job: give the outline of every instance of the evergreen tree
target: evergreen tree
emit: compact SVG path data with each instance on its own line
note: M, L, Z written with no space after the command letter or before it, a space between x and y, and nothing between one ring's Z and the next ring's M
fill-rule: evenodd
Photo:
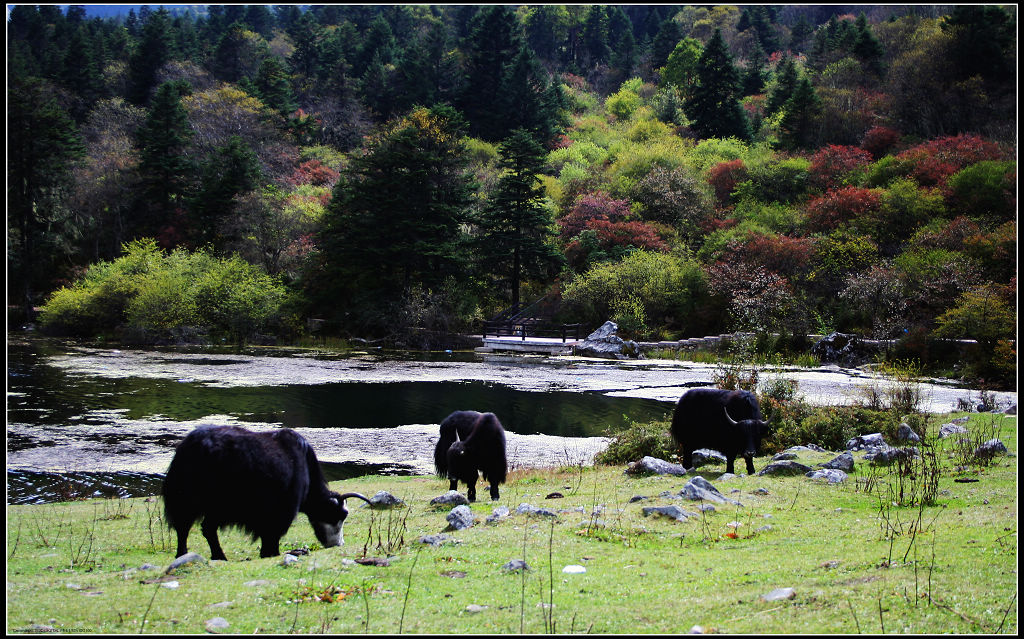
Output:
M675 48L684 35L681 28L678 23L670 19L662 22L654 39L651 45L651 51L650 62L653 68L658 68L664 66L669 56Z
M62 84L79 100L72 112L77 121L81 121L91 108L93 104L103 96L104 90L102 69L92 47L92 39L88 37L85 27L80 27L72 33L67 52L64 59Z
M158 70L170 59L173 45L169 12L162 8L151 15L142 27L141 41L129 63L129 99L136 104L145 105L148 101L150 92L155 83Z
M273 14L267 5L259 4L248 6L245 16L245 22L257 33L268 40L272 38L275 19Z
M495 109L495 102L501 103L506 100L505 90L508 63L515 59L520 50L516 16L507 5L488 5L474 17L473 33L470 39L466 63L466 81L459 105L469 122L471 135L491 140L501 140L508 131L505 115L500 109Z
M776 83L768 97L765 108L768 115L772 115L780 109L794 92L799 81L799 74L795 61L789 55L785 55L779 63L776 74Z
M584 56L588 66L593 66L605 64L609 61L611 54L608 37L608 17L604 5L591 5L585 20L582 37Z
M520 49L507 73L496 100L495 109L501 117L500 128L490 135L505 135L516 129L528 130L540 144L544 144L553 139L563 128L560 113L562 106L560 87L549 79L547 74L530 49L524 45Z
M742 77L742 93L744 96L749 95L754 95L762 93L764 85L767 80L767 73L765 68L766 60L765 52L755 40L745 70Z
M234 208L233 197L257 189L262 175L258 159L249 145L239 135L232 135L224 146L216 150L201 168L200 187L194 200L193 210L196 214L195 245L200 246L208 243L217 248L221 247L228 238L222 238L220 231L222 221L226 219Z
M780 141L788 149L804 149L813 147L817 142L821 121L822 103L808 78L804 77L798 84L792 96L788 99L783 107L783 115L780 125Z
M189 90L187 83L165 82L158 89L155 95L146 120L137 132L137 140L140 151L139 173L141 177L140 212L137 231L142 235L154 235L160 227L171 219L176 208L183 208L183 201L193 180L195 171L192 161L186 156L185 151L192 135L187 114L180 100Z
M253 82L257 95L264 104L286 117L292 114L297 107L285 63L275 55L271 55L263 59L256 77Z
M798 17L796 22L791 30L790 37L790 48L794 51L801 51L808 41L810 37L814 32L814 28L808 20L805 14L801 13Z
M881 73L881 63L884 51L880 43L871 31L863 11L856 20L857 35L853 47L853 53L865 66L877 74Z
M1016 29L1015 20L999 5L957 5L941 24L942 31L953 36L951 58L961 79L979 75L987 80L1002 81L1010 79L1014 71L1013 57Z
M56 275L51 266L63 256L57 247L64 242L47 241L66 238L54 237L72 231L67 226L62 202L74 163L83 155L83 147L74 123L57 101L54 90L43 81L33 78L12 77L9 81L7 107L7 154L12 160L7 165L8 263L9 300L16 300L25 307L26 317L33 318L32 309L38 302L35 291L52 286L51 279Z
M693 121L693 128L703 137L726 137L733 136L743 140L749 140L751 136L747 119L739 102L741 86L739 72L733 64L732 58L722 37L720 29L716 29L697 62L697 81L690 100L685 105L686 116Z
M356 58L353 62L353 72L357 77L361 77L373 62L375 57L379 58L380 63L386 65L392 63L395 56L396 42L391 27L382 15L378 14L374 19L363 39Z
M390 123L371 139L364 154L355 156L339 178L325 214L319 243L324 259L320 279L313 280L311 294L318 303L343 313L347 303L356 308L361 301L377 309L397 300L412 287L437 288L450 276L460 280L466 276L461 225L466 222L474 186L462 140L463 130L458 114L448 107L420 108Z
M290 25L289 33L295 46L289 60L292 69L297 73L309 78L315 78L319 74L321 65L319 48L322 35L322 29L311 12L306 11Z
M478 234L475 240L480 265L484 274L494 277L510 291L511 306L519 305L521 284L524 279L553 277L563 262L563 258L552 241L555 236L553 215L544 202L544 190L539 180L546 158L546 152L529 131L517 129L500 145L501 160L499 165L504 171L491 198L477 220Z

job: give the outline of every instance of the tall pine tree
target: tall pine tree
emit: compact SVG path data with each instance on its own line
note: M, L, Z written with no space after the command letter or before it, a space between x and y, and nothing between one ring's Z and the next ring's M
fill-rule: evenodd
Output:
M544 191L539 181L546 157L545 149L536 142L531 133L517 128L500 146L501 159L499 165L504 171L491 198L477 220L478 234L475 240L480 267L484 273L496 278L509 295L512 307L519 305L521 284L525 279L536 278L545 279L553 277L563 262L562 256L552 241L554 236L552 211L544 204Z
M749 140L751 136L748 120L740 104L741 80L720 30L716 29L704 49L697 63L696 73L697 81L690 98L684 106L687 117L693 121L693 128L703 137L736 137L743 140Z

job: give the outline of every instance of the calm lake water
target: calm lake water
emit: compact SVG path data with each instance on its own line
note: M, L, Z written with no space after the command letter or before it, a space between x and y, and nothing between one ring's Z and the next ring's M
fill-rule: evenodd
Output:
M494 412L509 431L510 457L519 454L521 466L562 455L569 464L589 457L604 445L606 432L621 426L625 419L644 421L664 418L673 405L654 399L609 396L600 392L523 387L502 383L503 369L518 369L521 360L488 365L475 353L447 353L419 355L361 353L345 356L262 349L239 353L206 349L101 349L48 340L16 338L8 341L8 503L44 503L76 494L136 496L156 494L176 443L200 423L233 423L258 430L286 426L297 430L312 441L331 481L370 473L393 474L429 473L438 423L454 410L469 409ZM449 374L465 367L493 369L490 376Z
M466 409L494 412L506 427L511 468L588 464L607 444L607 435L632 421L645 422L667 419L676 401L688 388L713 385L716 366L676 361L616 360L466 353L387 353L372 351L342 355L298 349L153 349L103 348L10 333L8 343L7 449L8 503L43 503L75 496L136 496L157 494L176 443L201 424L234 424L257 430L292 427L312 443L330 481L366 474L429 474L440 421L453 411ZM775 375L798 382L799 394L811 404L835 405L862 402L867 388L877 389L881 380L868 371L827 367L763 370L762 379ZM919 384L923 411L950 412L963 400L974 401L980 394L948 380L927 380ZM995 393L999 406L1016 405L1016 392Z

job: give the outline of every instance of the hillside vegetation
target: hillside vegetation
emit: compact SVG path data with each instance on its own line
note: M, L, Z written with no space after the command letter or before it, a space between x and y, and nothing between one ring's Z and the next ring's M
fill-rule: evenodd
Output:
M153 342L185 339L298 340L315 318L324 334L416 342L418 335L467 331L506 308L546 296L561 320L593 327L612 318L630 338L657 340L739 331L792 335L836 330L900 341L896 354L934 371L994 386L1010 386L1016 378L1016 7L856 6L731 6L216 5L133 10L124 17L93 16L84 6L14 5L8 23L8 303L52 333ZM959 361L954 338L979 342L967 360Z

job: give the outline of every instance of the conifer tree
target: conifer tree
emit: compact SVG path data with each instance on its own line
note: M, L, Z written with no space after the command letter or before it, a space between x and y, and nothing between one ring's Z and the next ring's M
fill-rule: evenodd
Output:
M237 135L232 135L226 144L215 151L201 169L200 187L195 198L193 210L196 214L195 240L197 245L209 243L218 249L224 242L219 229L234 207L233 200L235 196L251 191L259 185L261 171L258 159L248 143Z
M135 53L129 61L129 99L136 104L145 105L148 101L150 92L156 81L157 71L171 58L173 46L169 14L166 9L162 8L150 15L142 26L141 40Z
M817 95L809 79L805 76L798 84L795 91L783 106L783 115L780 125L780 141L788 149L811 148L817 141L822 105L821 99Z
M175 208L181 207L194 177L195 170L192 161L184 154L192 134L187 114L180 100L189 90L187 83L165 82L157 90L145 122L137 133L137 140L140 151L139 171L141 178L139 231L143 234L154 234L160 226L170 219Z
M609 45L608 18L604 5L591 5L584 24L582 38L585 57L590 66L606 64L611 56L611 50Z
M768 97L765 108L767 114L771 115L780 110L795 90L799 81L799 74L795 61L789 55L785 55L778 65L775 85Z
M699 58L696 71L697 81L690 98L684 107L687 117L693 121L693 128L703 137L726 137L733 136L743 140L749 140L751 136L748 121L739 102L741 88L739 72L733 64L732 58L722 37L720 29L716 29Z
M669 56L684 35L681 28L678 23L670 19L662 22L651 44L651 50L650 61L653 68L658 68L664 66Z
M553 215L544 202L544 191L539 181L546 156L544 148L536 142L530 132L517 128L500 146L501 159L499 166L504 170L493 195L477 220L478 234L475 241L480 266L485 274L491 274L507 287L512 307L519 304L521 283L524 279L553 277L562 262L562 257L552 241L555 236Z
M271 55L264 58L253 82L258 96L264 104L286 117L292 114L297 107L285 63L275 55Z
M755 41L748 59L746 68L743 73L742 80L742 93L744 96L749 95L761 94L767 79L767 73L765 69L766 59L765 53L758 42Z
M865 66L877 74L881 72L881 62L884 51L880 43L871 31L864 13L862 11L856 21L856 38L853 47L853 53Z

